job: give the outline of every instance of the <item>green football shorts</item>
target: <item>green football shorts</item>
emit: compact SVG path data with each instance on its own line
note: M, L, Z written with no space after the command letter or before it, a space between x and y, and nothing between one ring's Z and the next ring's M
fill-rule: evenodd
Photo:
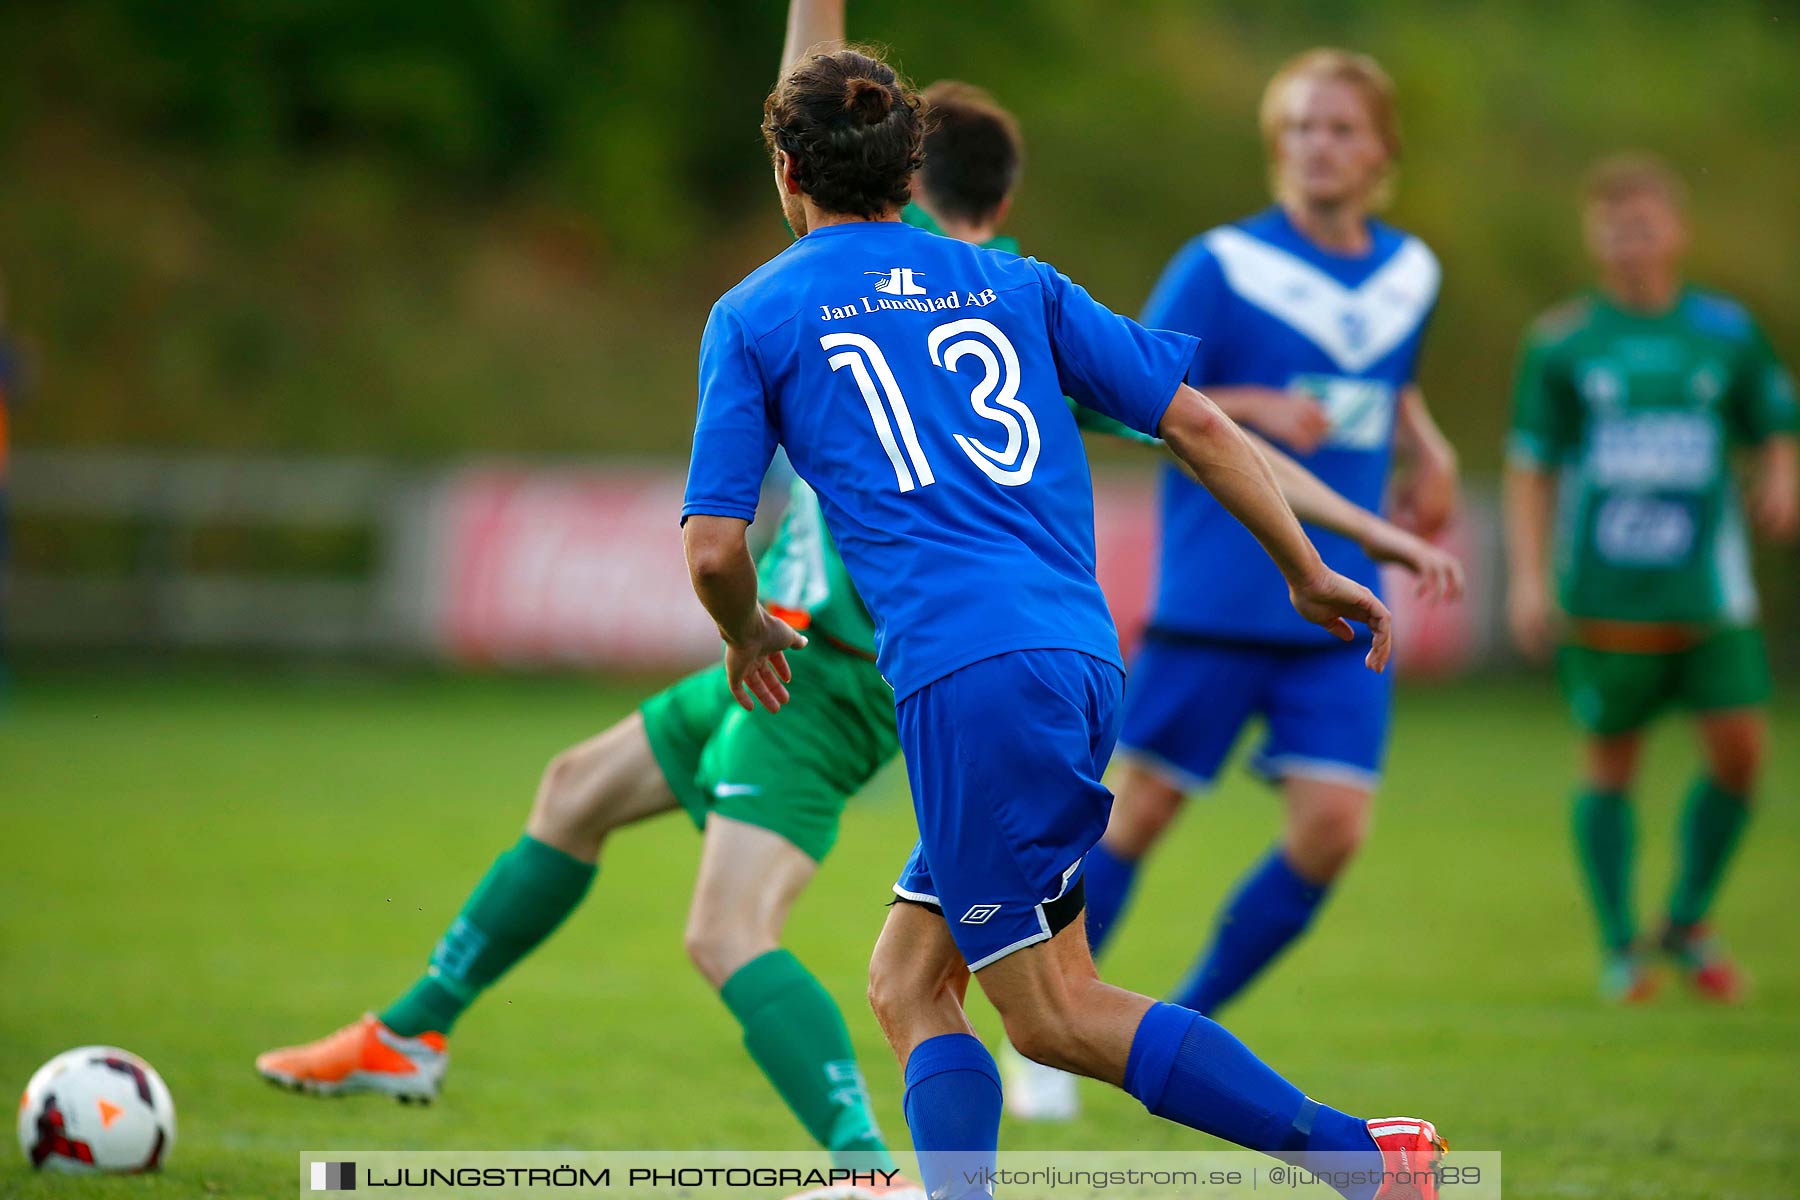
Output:
M1756 626L1720 629L1689 649L1671 653L1623 653L1565 643L1558 652L1558 676L1578 723L1590 733L1604 737L1638 731L1669 707L1703 711L1759 706L1768 700L1772 684L1762 632Z
M702 669L650 698L640 707L651 749L672 791L698 828L710 812L776 832L819 863L834 845L845 802L898 752L894 695L874 663L815 640L808 648L789 653L791 701L778 713L743 710L731 696L723 665Z

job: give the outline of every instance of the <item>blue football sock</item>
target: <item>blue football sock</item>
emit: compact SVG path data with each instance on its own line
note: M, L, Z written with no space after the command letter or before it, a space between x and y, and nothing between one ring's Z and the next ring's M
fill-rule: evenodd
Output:
M1170 998L1172 1003L1208 1015L1218 1011L1305 930L1330 889L1307 881L1295 872L1279 846L1275 848L1247 875L1219 915L1212 944Z
M989 1195L988 1176L995 1167L1002 1108L1002 1089L995 1062L983 1043L971 1035L958 1033L936 1036L918 1045L907 1058L903 1110L918 1155L922 1185L933 1200L958 1200Z
M1114 926L1128 903L1137 877L1139 860L1122 857L1113 851L1102 841L1093 847L1084 860L1083 877L1086 901L1086 931L1092 955L1098 958Z
M1376 1156L1366 1165L1379 1166L1379 1154L1364 1122L1311 1100L1265 1064L1227 1030L1204 1016L1170 1004L1156 1004L1145 1014L1134 1037L1127 1064L1125 1089L1154 1114L1252 1149L1283 1156L1305 1164L1313 1154L1367 1153ZM1366 1200L1374 1185L1342 1191L1353 1200ZM1346 1166L1343 1158L1328 1160L1334 1169ZM1313 1160L1313 1165L1324 1166L1327 1160Z

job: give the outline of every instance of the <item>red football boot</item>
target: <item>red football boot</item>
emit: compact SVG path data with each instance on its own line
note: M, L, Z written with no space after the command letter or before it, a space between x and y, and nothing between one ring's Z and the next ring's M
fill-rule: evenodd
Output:
M1437 1200L1439 1193L1436 1169L1447 1147L1432 1123L1415 1117L1370 1119L1366 1125L1382 1156L1384 1179L1373 1200Z
M1696 992L1705 998L1723 1004L1736 1004L1742 1000L1747 989L1747 978L1704 924L1678 926L1671 924L1664 931L1659 941L1661 948Z

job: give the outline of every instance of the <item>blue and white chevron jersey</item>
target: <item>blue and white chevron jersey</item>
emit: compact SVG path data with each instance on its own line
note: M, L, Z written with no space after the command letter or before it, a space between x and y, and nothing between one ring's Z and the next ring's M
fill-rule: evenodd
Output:
M1372 248L1363 256L1345 256L1322 250L1303 237L1279 207L1210 231L1184 245L1166 269L1143 312L1144 324L1197 335L1203 341L1187 380L1198 388L1250 385L1299 390L1319 400L1331 418L1331 432L1315 453L1295 456L1332 488L1365 508L1378 511L1390 465L1395 418L1402 390L1414 380L1421 339L1437 298L1440 272L1436 257L1419 239L1379 222L1371 222ZM1329 633L1300 619L1289 604L1285 582L1255 540L1204 489L1167 467L1161 482L1159 568L1151 626L1164 631L1264 642L1307 644L1333 640ZM1334 534L1308 529L1331 567L1373 588L1377 567L1357 546Z

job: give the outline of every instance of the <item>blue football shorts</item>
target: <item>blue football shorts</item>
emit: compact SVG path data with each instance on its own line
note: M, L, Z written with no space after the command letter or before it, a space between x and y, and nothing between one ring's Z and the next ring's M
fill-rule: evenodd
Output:
M978 970L1022 948L1047 940L1081 914L1080 870L1084 857L1105 831L1113 797L1100 780L1116 743L1123 678L1116 665L1073 649L1013 651L975 662L930 683L897 703L899 733L921 837L893 890L902 901L926 905L941 913L970 969Z
M1391 708L1391 675L1371 672L1364 664L1367 641L1311 646L1235 642L1151 631L1132 665L1124 704L1121 755L1151 769L1185 791L1210 786L1248 721L1261 716L1266 726L1265 738L1251 760L1252 770L1272 781L1298 776L1341 782L1371 790L1378 784L1385 755Z

